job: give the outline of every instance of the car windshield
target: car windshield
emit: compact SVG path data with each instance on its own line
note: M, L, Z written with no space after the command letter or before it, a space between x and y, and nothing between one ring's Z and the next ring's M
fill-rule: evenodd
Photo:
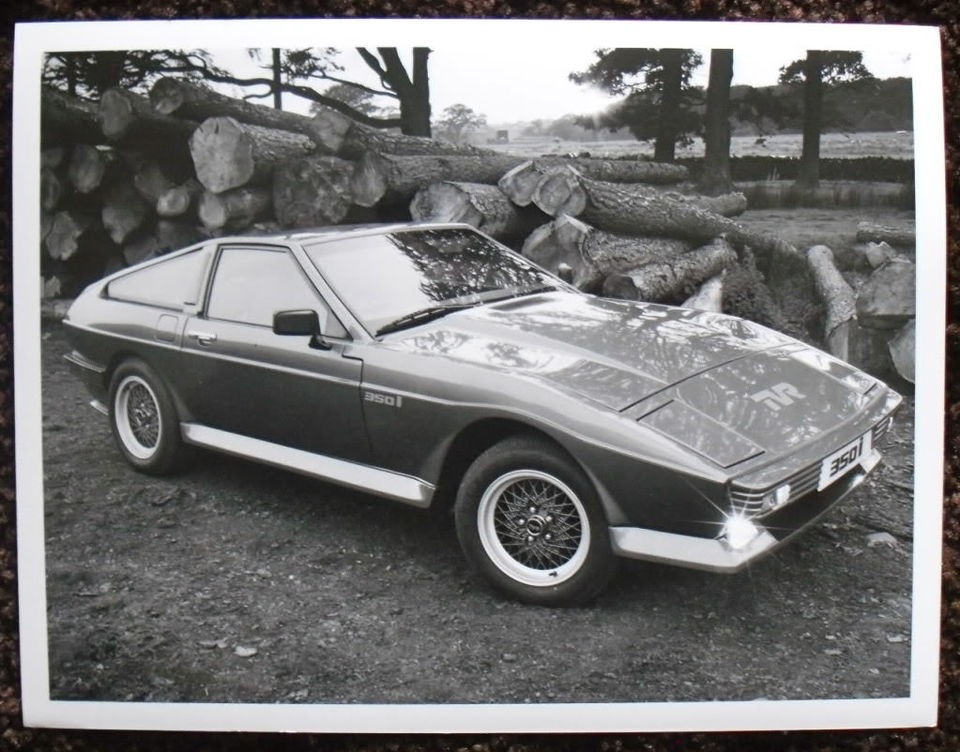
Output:
M481 235L466 228L404 230L385 235L372 235L304 245L309 258L342 300L371 334L381 334L421 324L455 310L554 288L557 281L524 259Z

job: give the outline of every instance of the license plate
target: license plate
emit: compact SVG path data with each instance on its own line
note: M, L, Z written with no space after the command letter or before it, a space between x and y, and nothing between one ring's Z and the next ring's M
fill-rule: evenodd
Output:
M861 463L871 455L871 436L868 432L833 453L822 461L818 487L818 491L822 490L849 471Z

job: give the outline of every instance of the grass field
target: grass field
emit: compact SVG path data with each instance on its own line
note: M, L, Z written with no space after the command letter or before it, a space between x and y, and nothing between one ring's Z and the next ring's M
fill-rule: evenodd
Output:
M911 159L914 153L913 132L870 132L866 133L826 133L821 136L821 158L851 158L872 156ZM653 143L632 140L614 141L572 141L554 140L546 137L536 138L516 137L508 144L477 144L501 152L531 156L587 152L595 156L620 156L633 155L653 157ZM800 157L802 141L801 134L774 134L761 140L754 136L733 136L731 146L731 156L765 156ZM694 157L703 155L703 141L698 137L690 146L678 148L677 157Z

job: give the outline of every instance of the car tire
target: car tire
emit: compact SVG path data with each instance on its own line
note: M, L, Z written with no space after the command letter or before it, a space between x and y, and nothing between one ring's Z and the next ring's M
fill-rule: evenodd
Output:
M146 364L138 360L127 360L117 367L112 376L109 395L109 411L112 433L121 452L128 463L141 472L154 475L165 475L180 469L186 458L186 449L181 438L179 420L168 390L157 374Z
M470 564L499 590L520 601L547 606L579 606L595 598L613 575L616 560L611 548L607 521L592 484L570 457L548 441L535 437L515 437L498 443L480 455L466 471L458 492L454 508L458 540Z

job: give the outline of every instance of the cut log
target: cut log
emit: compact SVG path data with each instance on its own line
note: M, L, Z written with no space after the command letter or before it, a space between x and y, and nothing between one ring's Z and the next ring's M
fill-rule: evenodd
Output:
M825 310L824 336L830 353L844 360L851 360L855 343L850 340L857 336L856 306L854 290L846 283L835 264L833 254L829 246L819 245L807 249L807 258L817 292L824 304Z
M567 215L561 215L557 219L534 230L524 243L522 253L539 265L556 274L564 263L572 270L572 283L580 289L589 292L599 292L605 278L611 274L637 268L643 264L689 251L693 246L688 241L649 237L627 237L601 231Z
M320 226L339 223L347 214L352 204L351 181L354 170L354 163L335 157L316 156L303 159L285 161L276 166L273 183L273 202L276 219L282 226L298 228Z
M191 245L209 237L210 233L203 228L186 222L165 219L161 219L157 223L154 230L161 253L166 253Z
M157 143L167 146L172 143L186 142L198 124L191 121L160 115L154 112L146 98L122 88L111 88L103 93L99 105L98 116L101 132L108 141L115 142L124 139L134 139L150 143Z
M857 228L856 240L860 243L883 242L897 248L910 249L915 247L915 231L911 228L886 226L868 222L859 222Z
M48 168L54 170L60 167L64 162L68 150L64 146L54 147L46 148L41 151L41 168Z
M55 214L52 220L50 228L43 242L50 258L60 261L65 261L76 255L80 249L83 236L96 230L96 223L93 217L74 210L63 210Z
M91 193L100 187L106 174L108 165L114 157L110 152L85 144L79 144L72 149L68 170L68 175L72 184L77 191L84 194Z
M205 120L191 137L189 145L198 180L209 191L218 193L249 184L257 184L265 182L271 177L275 164L282 161L302 158L313 152L314 146L310 139L300 134L242 124L230 117L216 117Z
M165 218L178 217L188 213L191 207L195 206L200 196L203 192L203 186L193 177L184 182L165 191L156 200L156 211L159 216Z
M856 313L861 324L867 327L882 329L897 329L916 316L916 266L908 260L894 259L873 272L860 289L856 299Z
M561 213L577 216L589 224L607 231L636 236L662 236L704 242L723 234L737 248L749 247L766 261L787 257L805 264L803 257L792 245L773 235L752 231L732 220L700 206L690 200L676 198L680 194L668 193L637 185L622 185L587 179L570 167L546 169L534 191L533 202L547 213L555 216Z
M684 166L636 160L575 159L560 157L542 157L537 159L524 161L504 174L499 183L500 189L521 207L530 204L537 185L547 172L556 168L571 167L584 177L614 183L649 183L660 184L681 182L687 178L688 172Z
M164 164L152 159L143 162L135 172L133 179L135 188L148 203L156 205L160 197L168 191L176 186L177 180L171 176L169 171Z
M435 139L402 135L365 126L332 109L324 108L311 120L310 136L323 153L347 159L358 159L369 150L382 154L409 155L444 154L448 155L489 154L493 152L474 147L457 145Z
M724 238L717 238L712 242L687 253L659 261L654 261L629 272L613 274L608 277L603 286L604 295L617 298L655 302L682 299L705 280L715 276L737 261L737 252Z
M295 132L310 137L312 132L312 118L221 94L203 86L179 79L169 77L160 79L153 85L148 98L154 111L162 115L174 115L200 123L212 117L230 117L241 123L273 129Z
M547 169L533 191L532 202L552 217L564 213L573 216L583 215L586 220L603 218L608 226L614 219L606 214L611 210L639 210L649 213L665 204L672 205L684 204L719 216L731 216L743 213L747 206L746 196L738 192L715 197L695 196L663 191L643 184L619 184L583 178L575 168ZM630 218L620 218L618 223L630 225ZM604 229L626 230L625 226Z
M915 383L916 335L916 327L915 320L910 320L890 341L888 347L895 368L901 377L912 383Z
M685 181L689 176L687 168L681 165L631 159L608 159L544 156L534 161L545 167L561 165L567 163L576 168L583 176L591 179L615 183L640 183L658 185L675 184Z
M498 154L472 155L420 155L404 156L382 155L368 150L358 161L352 182L353 202L360 206L373 206L381 202L392 203L408 203L418 191L436 182L449 181L468 183L496 184L502 175L516 165L521 158Z
M682 307L703 311L716 312L722 312L723 292L723 272L709 279L701 285L698 291L683 302Z
M102 223L113 242L122 246L137 230L141 228L152 213L151 208L144 200L135 189L131 180L119 180L108 189L105 197L101 213Z
M152 232L146 232L135 236L123 245L122 255L126 264L131 266L154 258L159 255L159 244L156 235Z
M515 206L495 185L447 181L433 184L419 191L411 202L410 211L412 218L419 221L464 222L502 241L509 241L523 237L544 220L543 215L532 207L524 209Z
M41 143L45 148L68 144L85 143L95 144L103 140L97 117L97 107L93 103L44 87L41 93Z
M186 247L210 236L209 232L201 228L186 223L169 220L160 220L151 228L139 232L124 244L122 254L125 263L129 265L137 264L163 254Z
M271 209L271 194L268 188L248 186L217 194L207 191L201 196L198 207L198 216L205 227L212 229L226 228L241 229L266 216Z
M42 168L40 175L40 186L41 208L48 212L54 210L58 205L63 195L63 187L60 179L52 169L48 168Z
M42 209L40 215L40 236L41 242L45 240L51 229L53 224L54 214L50 211Z

